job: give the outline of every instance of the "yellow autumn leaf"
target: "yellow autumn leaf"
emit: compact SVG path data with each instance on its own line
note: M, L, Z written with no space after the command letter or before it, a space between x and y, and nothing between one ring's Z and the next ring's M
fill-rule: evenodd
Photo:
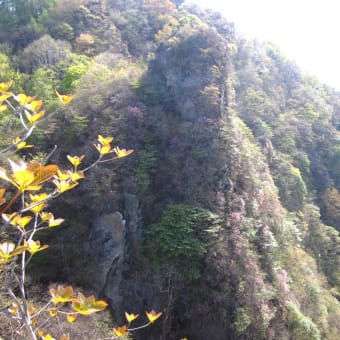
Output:
M4 94L0 95L0 104L4 103L2 102L4 101L12 96L12 93L2 93Z
M55 219L53 214L49 212L42 212L39 214L42 221L42 222L46 222L48 223L48 227L54 227L58 226L65 221L61 218Z
M81 163L85 156L84 155L80 156L73 156L67 155L67 158L74 167L77 168Z
M34 146L35 145L29 145L25 142L27 141L21 141L21 138L20 137L16 137L13 141L13 143L16 147L18 151L19 150L26 148L30 148Z
M28 189L34 180L34 175L35 174L28 170L27 171L27 167L26 163L22 162L19 164L17 164L9 160L10 164L12 168L12 174L7 174L6 170L2 168L0 168L0 178L10 183L16 187L22 192ZM40 187L36 189L37 190L41 189L40 188Z
M162 314L162 312L156 313L155 310L152 310L149 312L146 311L146 315L150 323L154 323Z
M54 219L54 217L50 219L49 219L48 223L48 227L53 228L51 227L56 227L58 226L64 222L64 219L60 218L56 219Z
M45 193L41 193L36 195L30 194L29 196L31 200L31 203L25 202L26 207L31 207L30 210L31 211L35 214L42 212L42 211L46 206L45 200L47 199L48 195Z
M35 203L43 202L48 196L48 194L46 193L40 193L38 194L29 194L29 196L32 202Z
M19 216L15 211L14 213L8 214L3 213L2 216L3 220L7 223L9 223L13 225L16 225L16 217Z
M32 216L24 216L20 218L19 218L17 222L18 226L23 229L25 228L28 223L32 220Z
M57 188L60 193L62 193L66 191L70 190L77 186L80 183L71 183L67 181L63 181L55 180L53 182Z
M115 152L114 149L112 149L110 144L100 145L102 144L94 144L95 147L102 156L107 154Z
M83 172L81 171L77 171L79 172L69 172L70 178L72 182L76 182L80 179L86 178L85 177L85 176Z
M57 92L59 91L55 91L57 96L62 104L65 105L67 104L73 100L75 96L72 94L66 95L62 95Z
M63 287L62 285L58 285L56 289L52 288L49 291L52 298L53 303L56 305L60 303L71 302L75 300L75 298L73 288L72 286Z
M53 218L53 214L50 212L41 212L39 215L42 221L45 222L46 222L52 218Z
M57 308L53 308L49 310L49 314L52 318L53 317L57 316L58 312L58 309Z
M5 242L0 244L0 255L1 257L5 257L7 255L11 254L15 248L15 244L12 242Z
M67 318L66 316L68 322L71 323L72 323L76 320L77 316L77 314L73 313L71 314L67 314Z
M35 125L45 114L45 110L41 111L38 113L32 114L26 110L24 111L25 115L28 121L33 125Z
M101 145L106 145L110 144L113 140L113 137L103 137L102 135L98 135L98 140Z
M119 327L113 328L113 332L115 336L119 337L123 337L128 335L127 332L127 327L128 326L124 325Z
M11 86L13 84L13 80L11 80L6 83L4 82L0 83L0 92L4 92L8 91L8 90Z
M25 105L25 109L26 108L32 112L36 112L37 111L42 107L43 101L41 100L34 100L29 103Z
M58 166L54 165L41 166L41 164L37 163L28 163L22 162L18 163L18 164L10 160L9 161L10 165L12 169L12 174L8 174L6 170L0 167L0 178L10 183L16 187L20 192L38 190L42 187L38 185L48 180L54 176L58 169Z
M12 305L9 309L8 307L8 312L12 314L13 315L17 315L18 311L18 305L16 303L12 303Z
M105 301L101 300L96 301L94 296L93 295L87 298L81 293L80 294L79 292L76 300L72 302L72 307L74 311L80 314L85 315L89 315L103 310L107 307L107 303Z
M121 148L117 147L116 147L115 146L114 151L116 154L118 158L126 157L127 156L134 152L134 150L119 149Z
M0 244L0 264L4 264L14 257L21 254L28 249L24 246L18 246L17 248L13 242L4 242Z
M32 216L25 216L21 217L21 215L19 219L18 217L17 224L18 226L23 229L25 228L27 224L29 224L32 219Z
M70 175L69 172L63 171L62 171L58 169L57 174L55 177L57 179L61 181L66 181L70 179Z
M23 94L19 94L16 96L13 97L18 101L20 105L24 106L31 102L34 98L22 93Z
M41 330L38 330L37 334L39 335L37 336L43 337L46 333L46 331L42 329L40 329Z
M33 173L29 171L25 170L20 170L22 171L18 171L13 174L14 183L17 184L18 189L22 192L26 190L33 190L30 184L32 184L35 178ZM40 190L40 186L38 186L34 189L36 190Z
M24 240L24 246L28 248L27 249L33 256L36 253L46 249L50 246L47 245L41 246L39 241L27 240L29 241Z
M46 204L44 203L38 204L34 203L30 203L26 202L25 203L26 208L30 208L28 209L34 214L38 214L43 211L43 210L46 206Z
M28 144L25 142L21 142L16 145L17 150L25 149L27 148L31 148L35 146L33 145Z
M32 216L22 216L21 214L17 214L15 211L14 213L7 215L9 214L2 214L2 218L7 222L14 226L14 227L18 227L17 226L23 229L25 228L28 223L32 220Z
M139 317L139 314L130 314L126 312L125 313L126 320L128 321L128 323L134 322L133 321Z

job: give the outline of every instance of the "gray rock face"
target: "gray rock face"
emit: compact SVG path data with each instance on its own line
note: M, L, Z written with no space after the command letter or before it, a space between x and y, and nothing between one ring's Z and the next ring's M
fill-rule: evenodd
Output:
M96 217L91 224L90 231L86 240L83 245L84 257L83 261L85 274L81 281L92 288L96 294L103 296L110 304L116 308L120 306L124 295L121 289L121 284L123 281L123 272L127 269L126 258L133 250L141 238L141 214L137 195L125 193L124 198L124 220L121 213L115 212Z
M88 239L84 244L85 262L87 267L85 280L88 285L94 289L97 294L102 293L117 305L120 301L119 292L119 285L121 280L126 244L126 236L127 230L122 216L119 212L116 212L101 216L94 219L91 230L89 234Z
M127 228L133 245L141 241L142 234L141 221L141 212L139 206L139 201L136 195L134 194L125 193L124 196L125 206L124 213L124 217L127 221Z

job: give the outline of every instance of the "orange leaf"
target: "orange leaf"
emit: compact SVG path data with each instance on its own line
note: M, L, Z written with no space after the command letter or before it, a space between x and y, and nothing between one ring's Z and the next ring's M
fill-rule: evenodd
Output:
M120 337L127 336L127 326L125 325L115 328L113 328L113 333L114 331L115 336Z
M57 165L52 164L44 166L38 163L30 163L26 165L28 170L33 172L34 174L34 181L30 184L34 185L38 185L43 183L47 181L53 177L57 172L59 168Z
M11 313L13 315L17 315L18 311L18 305L16 303L12 303L12 307L8 308L9 313Z
M38 329L38 334L40 337L44 336L45 333L46 335L46 331L42 329L40 329L39 331Z
M37 308L36 307L32 305L33 306L29 306L28 309L28 311L29 315L32 315L37 312Z
M6 202L6 198L3 197L5 193L6 189L4 188L0 188L0 205L4 204Z
M64 335L58 340L70 340L70 337L68 335Z

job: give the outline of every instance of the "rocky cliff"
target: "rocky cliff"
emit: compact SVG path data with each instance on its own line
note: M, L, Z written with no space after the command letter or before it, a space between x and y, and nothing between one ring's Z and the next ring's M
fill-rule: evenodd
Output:
M124 310L139 313L152 308L163 311L163 319L153 327L135 335L136 339L302 339L336 339L339 331L340 304L338 300L340 283L339 192L339 94L327 86L306 76L273 45L246 40L234 28L233 24L219 14L171 1L92 1L74 2L65 16L60 5L51 10L53 15L47 22L54 45L61 39L69 41L70 47L78 56L65 57L52 71L67 76L72 81L61 85L76 92L77 98L54 122L63 125L62 129L55 128L52 121L41 138L41 145L50 145L55 139L60 146L53 159L62 163L67 152L85 153L90 160L94 155L89 146L99 134L114 135L118 143L135 149L135 153L126 160L95 168L87 180L55 206L55 210L69 219L67 228L49 235L51 246L50 258L37 269L46 268L42 280L70 280L88 287L109 302L118 321ZM51 28L58 17L64 28L71 26L70 36ZM94 39L83 42L74 38L85 32ZM106 24L106 33L98 23Z

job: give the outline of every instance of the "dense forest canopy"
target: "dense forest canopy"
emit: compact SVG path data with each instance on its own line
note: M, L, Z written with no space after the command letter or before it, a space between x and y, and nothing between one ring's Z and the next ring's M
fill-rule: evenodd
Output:
M113 135L119 144L136 150L128 161L109 164L89 175L84 186L75 189L52 207L65 218L68 226L47 236L51 248L46 256L38 260L31 270L41 283L67 281L88 287L112 304L115 320L119 323L119 312L126 310L140 312L150 307L165 311L163 322L134 336L138 339L327 339L338 339L340 311L340 94L332 88L305 74L273 44L245 39L228 19L217 13L182 1L160 0L20 0L0 1L0 81L14 80L14 90L45 99L47 118L31 138L39 153L25 156L43 158L58 144L52 160L62 164L67 154L77 152L93 160L96 154L87 146L93 144L98 134ZM19 126L0 105L1 146L13 139ZM63 93L75 93L75 100L59 114L47 116L56 108L55 89ZM116 221L116 211L123 215L124 227L110 228ZM90 273L95 269L101 271L95 279Z

